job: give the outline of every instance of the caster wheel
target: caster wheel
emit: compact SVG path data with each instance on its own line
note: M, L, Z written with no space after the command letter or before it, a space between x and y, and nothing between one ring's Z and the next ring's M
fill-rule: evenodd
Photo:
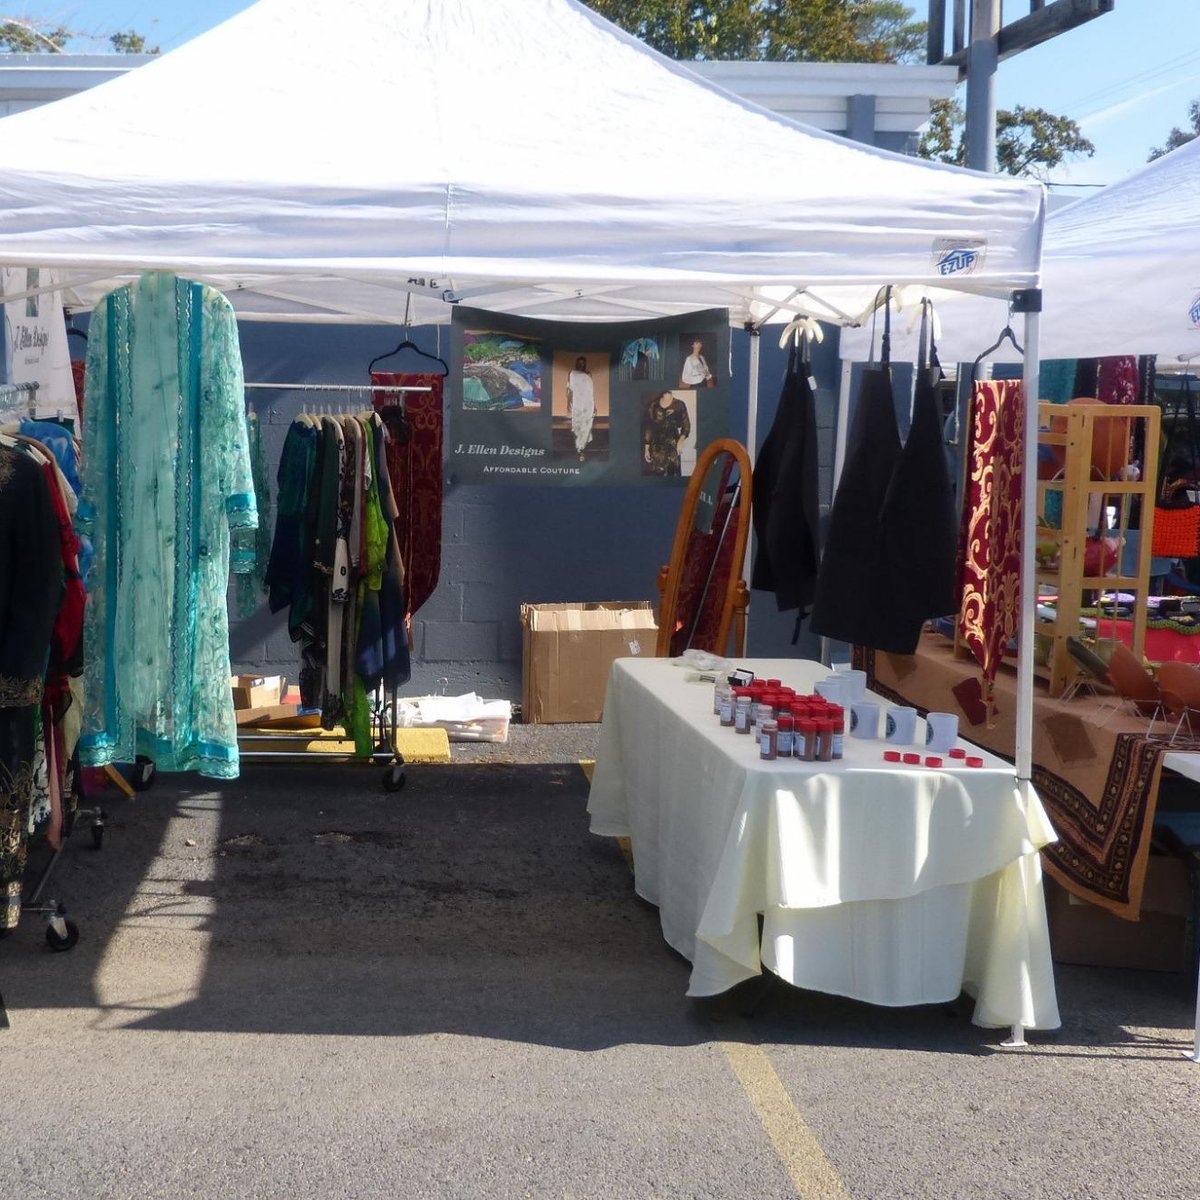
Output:
M93 849L98 851L102 848L105 826L101 823L94 823L91 827L91 836Z
M129 777L129 783L135 792L145 791L152 787L156 776L156 767L153 761L146 757L138 755Z
M46 940L50 949L56 952L65 952L71 950L79 940L79 929L71 920L64 920L65 936L60 936L52 924L46 926Z
M406 783L406 773L401 765L393 765L384 772L383 785L385 790L391 792L398 792L403 789Z

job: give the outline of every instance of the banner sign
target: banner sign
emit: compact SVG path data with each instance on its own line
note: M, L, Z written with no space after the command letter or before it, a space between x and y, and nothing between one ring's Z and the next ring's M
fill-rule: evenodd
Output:
M453 312L448 437L448 474L460 483L676 485L690 477L699 452L713 440L728 436L730 417L730 335L727 309L712 309L676 317L613 323L561 322L494 314L460 307Z
M0 372L0 382L13 384L36 383L38 388L33 404L35 415L42 417L77 417L77 404L61 293L54 291L2 304L4 318L3 362ZM58 281L52 272L43 269L23 268L0 268L0 292L7 296L51 286ZM28 400L21 403L28 409Z

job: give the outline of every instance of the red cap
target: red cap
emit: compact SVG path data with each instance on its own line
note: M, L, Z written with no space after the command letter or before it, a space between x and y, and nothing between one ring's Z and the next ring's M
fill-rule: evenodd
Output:
M752 692L750 688L740 687L736 687L733 689L735 698L742 697L748 697L752 696Z
M785 714L781 714L777 717L778 723L780 729L793 729L795 725L795 720L793 716Z
M965 749L959 748L954 748L948 751L949 757L953 759L966 759L966 753Z
M778 688L781 684L781 680L777 678L770 678L766 680L767 686L771 688Z
M883 757L886 762L897 763L901 762L901 754L899 751L889 750L883 752Z
M919 765L921 762L921 755L917 753L904 753L902 756L903 763L907 765Z
M981 768L984 766L984 758L971 756L966 758L966 764L968 767Z
M941 757L937 756L927 756L925 759L925 766L932 768L939 768L943 766L943 761Z

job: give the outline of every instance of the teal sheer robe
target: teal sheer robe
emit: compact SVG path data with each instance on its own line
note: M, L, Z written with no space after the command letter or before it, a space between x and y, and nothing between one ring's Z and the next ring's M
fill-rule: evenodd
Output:
M85 705L80 757L87 766L133 761L138 753L150 757L162 771L195 771L222 779L238 775L237 733L231 693L226 596L230 570L230 529L255 528L257 520L245 426L243 377L236 321L231 304L216 289L156 271L107 296L94 311L90 327L84 414L84 485L77 523L95 547L85 628Z

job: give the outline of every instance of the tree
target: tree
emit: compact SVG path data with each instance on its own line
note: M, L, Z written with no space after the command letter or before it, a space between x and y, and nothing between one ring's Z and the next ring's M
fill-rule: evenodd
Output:
M1096 147L1082 135L1077 123L1069 118L1054 115L1043 109L1018 106L1011 111L1001 110L997 113L997 170L1009 174L1044 179L1049 170L1059 165L1068 157L1080 154L1091 156ZM961 105L952 101L934 101L928 131L921 137L918 152L924 158L960 165L965 164L965 147L963 133L965 115Z
M893 62L908 58L924 42L925 25L912 23L912 9L896 0L588 0L593 9L669 57L684 60L727 60Z
M159 46L147 46L145 36L133 31L113 33L108 39L115 53L156 55L161 52Z
M62 53L70 40L92 37L64 26L51 26L44 24L8 18L0 18L0 52L19 53ZM115 53L159 55L161 48L147 46L145 37L134 30L110 34L107 39Z
M1153 161L1189 142L1200 136L1200 98L1192 102L1189 108L1190 130L1182 130L1178 127L1174 127L1170 132L1163 147L1153 148L1150 152L1147 161Z
M64 27L39 27L26 22L12 19L2 19L0 23L0 50L11 53L52 53L61 52L64 44L72 35L72 31Z

